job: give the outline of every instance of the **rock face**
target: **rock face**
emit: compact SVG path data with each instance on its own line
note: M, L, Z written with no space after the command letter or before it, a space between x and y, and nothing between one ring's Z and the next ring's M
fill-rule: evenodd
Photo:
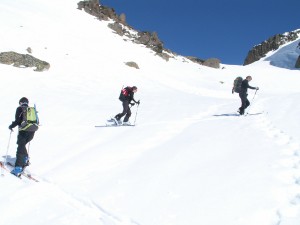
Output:
M153 33L147 32L138 32L137 36L135 40L135 42L141 44L145 45L150 48L157 53L162 53L163 49L163 45L162 41L160 41L156 32L151 32Z
M136 43L144 45L148 48L152 49L156 54L162 58L167 61L176 54L176 53L164 48L163 42L158 38L158 34L156 32L140 31L129 32L129 30L134 30L131 26L127 24L126 19L126 15L123 13L119 16L116 14L114 9L101 5L99 0L87 0L78 2L78 9L83 10L88 13L94 16L100 20L113 20L114 22L108 24L108 27L115 31L119 35L128 37L132 41ZM220 65L220 60L214 59L209 59L199 63L199 60L191 60L194 62L198 63L202 65L211 66L215 68L219 68L218 61ZM196 57L192 57L190 58L196 59Z
M126 15L124 14L122 14L119 16L116 14L114 9L98 4L101 2L97 0L90 0L88 1L81 1L76 5L78 5L78 9L81 10L83 9L86 12L96 17L100 20L107 20L111 19L118 23L120 23L126 25Z
M299 56L296 62L295 67L296 68L300 68L300 56Z
M269 52L277 49L282 45L295 40L300 36L300 30L296 30L298 31L293 31L288 33L282 34L278 34L273 36L267 40L256 46L251 49L248 53L243 65L247 65L259 60L260 59L266 56L267 53Z
M220 68L220 60L216 58L212 58L205 60L205 62L203 64L203 65L214 68Z
M6 64L8 65L12 65L16 67L22 68L27 67L35 67L34 71L39 71L39 72L47 70L50 68L50 64L49 63L38 59L28 54L21 54L14 52L10 51L12 52L4 52L0 53L0 63Z
M114 21L114 23L109 23L108 27L115 31L118 35L122 36L126 36L134 42L140 44L142 44L151 49L164 59L168 61L170 57L167 53L163 53L164 50L163 43L158 37L157 32L148 32L146 31L136 32L136 34L131 33L127 30L132 29L126 22L126 15L123 13L119 16L116 14L114 9L104 6L100 5L98 0L92 0L88 1L82 1L78 3L78 9L81 10L83 9L86 12L96 17L100 20L108 20L110 19Z
M212 58L205 60L194 57L188 56L187 58L194 62L199 64L202 65L218 69L220 68L220 64L221 62L220 60L216 58Z

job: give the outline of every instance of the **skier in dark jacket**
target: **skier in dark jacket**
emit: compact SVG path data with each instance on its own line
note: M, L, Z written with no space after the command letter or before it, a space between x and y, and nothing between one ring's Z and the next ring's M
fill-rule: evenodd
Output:
M29 160L28 153L26 148L26 144L30 142L33 138L35 133L36 132L19 130L17 141L18 146L17 149L15 167L11 172L13 174L17 176L20 176L24 168L29 165ZM23 120L23 111L22 107L28 107L29 102L27 98L24 97L19 100L19 106L16 110L15 119L9 127L9 128L12 132L13 130L16 126L20 127Z
M135 86L131 87L129 87L123 88L120 95L119 100L122 101L123 110L122 113L117 114L114 118L116 119L118 124L121 124L122 122L120 121L123 116L125 116L124 120L123 120L123 124L129 124L128 120L131 115L131 111L129 105L133 105L132 106L136 103L136 104L140 104L140 101L136 101L134 98L134 93L138 92L137 91L137 87ZM131 101L134 101L134 103L131 103Z
M239 111L240 115L243 115L245 111L245 110L250 104L249 100L247 99L248 93L247 94L248 88L253 89L259 90L258 89L260 88L256 87L253 87L249 85L249 83L252 79L252 77L251 76L247 76L246 79L243 80L241 85L241 89L239 93L239 96L241 100L241 108L240 106Z

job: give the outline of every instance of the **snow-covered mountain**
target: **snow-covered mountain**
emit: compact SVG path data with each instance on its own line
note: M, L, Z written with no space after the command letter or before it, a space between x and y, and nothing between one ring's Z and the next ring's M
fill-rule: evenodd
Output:
M249 51L243 65L248 65L263 58L266 58L267 55L274 55L274 51L278 52L278 50L285 46L289 46L288 49L281 50L276 54L281 56L276 56L270 59L269 60L273 66L277 66L282 68L295 69L300 69L300 59L299 52L297 46L299 44L300 34L300 29L298 29L290 32L286 32L282 34L277 34L271 37L259 44L255 46ZM278 58L279 60L274 59Z
M299 72L299 68L295 68L295 65L300 55L299 43L300 43L299 39L296 39L298 40L289 43L282 46L277 50L273 52L271 52L266 56L264 60L269 61L271 65L273 65L282 68L298 70Z
M20 180L5 171L1 171L0 214L0 224L61 225L65 224L82 225L184 225L221 225L298 225L300 220L300 130L299 125L300 71L275 67L263 59L248 66L222 65L225 69L220 70L198 65L181 56L174 57L167 62L143 46L124 40L107 27L108 22L98 20L78 9L76 0L53 1L23 0L16 1L0 0L1 52L11 51L26 54L29 46L32 50L31 55L50 63L50 70L36 73L32 68L18 68L0 63L1 79L0 95L1 99L0 141L2 161L8 154L8 160L14 160L16 149L17 130L10 135L8 127L13 119L19 99L25 96L38 107L41 125L30 145L31 164L29 169L40 182L36 183L24 178ZM134 98L142 100L139 108L133 106L131 122L136 118L136 127L94 128L121 111L121 104L118 98L122 85L134 85L139 88ZM230 93L235 76L253 76L250 85L261 87L258 92L249 89L249 99L252 103L247 117L238 117L236 111L240 105L239 97ZM140 69L129 67L124 62L136 62ZM280 62L280 54L268 54ZM284 47L276 52L284 51Z

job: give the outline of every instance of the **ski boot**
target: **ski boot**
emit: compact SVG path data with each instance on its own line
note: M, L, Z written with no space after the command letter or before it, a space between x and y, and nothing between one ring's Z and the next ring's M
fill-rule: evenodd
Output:
M116 116L117 117L112 118L117 126L122 125L122 121Z
M23 171L23 168L18 166L14 168L11 172L11 174L16 175L14 176L20 177Z

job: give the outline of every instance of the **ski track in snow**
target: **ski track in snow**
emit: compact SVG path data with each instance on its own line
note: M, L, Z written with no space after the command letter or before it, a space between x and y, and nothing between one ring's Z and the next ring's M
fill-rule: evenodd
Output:
M284 131L278 128L270 119L267 113L263 113L255 118L255 126L262 130L265 133L266 137L271 139L278 145L282 147L280 152L281 158L275 166L280 168L282 172L278 173L278 179L284 184L283 188L276 190L276 196L274 196L280 200L285 199L286 202L277 210L278 221L275 225L294 225L299 223L299 221L295 223L295 222L292 218L299 214L300 210L300 149L300 145L294 138ZM263 107L259 104L257 104L255 109ZM286 199L290 199L287 202Z
M122 38L107 28L108 21L99 22L76 7L77 2L72 0L44 2L38 1L20 1L27 4L17 4L10 0L2 0L0 6L3 10L2 27L4 31L2 51L23 51L30 45L36 56L50 62L52 68L47 72L38 75L26 69L19 69L6 65L1 65L2 78L2 132L7 131L7 122L15 109L15 104L21 95L25 95L40 103L41 117L46 124L34 140L36 160L41 159L45 162L33 175L41 182L35 183L27 179L18 180L6 173L1 191L0 224L13 225L28 221L33 225L41 224L104 225L213 225L300 225L294 218L300 218L300 141L278 126L264 110L264 106L259 100L251 107L249 116L239 116L236 112L230 113L233 108L234 97L230 93L233 76L251 74L255 76L254 82L266 88L266 94L271 94L278 88L291 94L293 88L298 94L299 79L292 78L293 73L263 65L234 66L226 65L226 70L216 70L189 63L186 59L179 56L166 62L157 57L153 59L153 53ZM132 175L131 171L141 168L140 164L128 166L133 161L154 149L171 148L165 154L174 154L173 148L185 154L183 147L189 140L188 134L196 133L191 145L200 146L219 140L215 136L222 137L227 132L232 136L246 125L249 130L244 133L255 135L258 130L266 139L265 143L277 148L261 161L273 163L270 174L261 170L263 176L257 176L255 168L251 181L237 170L228 166L227 171L219 175L222 184L209 180L194 181L194 174L188 179L175 181L172 179L163 181L167 174L154 180L168 185L153 190L154 195L144 194L141 199L143 203L133 201L132 196L142 196L132 180L141 183L139 173ZM124 82L138 85L145 108L141 109L137 126L95 131L81 122L86 122L87 117L93 124L99 111L104 110L98 116L102 116L111 109L115 109L111 100L112 95ZM217 187L229 189L226 183L230 176L239 174L238 178L231 178L231 184L237 185L245 181L244 188L256 179L267 179L271 173L273 183L258 181L262 190L261 195L248 195L247 191L255 185L244 191L243 188L233 186L234 190L228 194ZM198 177L214 176L228 164L216 159L214 154L223 156L216 151L208 157L206 170ZM183 178L182 170L198 162L198 158L183 163L177 168L169 168L177 172L176 176ZM141 69L133 71L123 64L127 60L137 61ZM210 126L215 129L209 133L209 141L198 142L198 132L205 136ZM232 146L216 145L208 150L220 149L220 153L225 152ZM183 154L179 154L168 165L172 166L180 160ZM57 112L57 107L61 107L62 119L53 117ZM157 166L151 163L144 168L148 172ZM263 201L252 201L251 196L261 196ZM282 58L275 55L271 61L281 62ZM204 156L205 151L194 153L190 156ZM94 183L94 175L104 182L98 184ZM74 171L80 161L85 168ZM232 153L233 157L240 152L239 145ZM153 199L153 208L148 202L152 196L160 198ZM126 138L121 135L129 130L133 131ZM251 163L261 156L250 153L253 157ZM202 207L209 216L198 210L197 206ZM148 181L143 186L157 187ZM139 144L133 140L138 134L140 139ZM236 161L243 159L245 153L241 153ZM152 176L160 175L160 171L154 170ZM191 188L186 188L182 181L187 181ZM160 158L161 152L157 151L152 154ZM128 169L128 173L119 173L120 169ZM259 204L266 199L265 205L261 209ZM201 193L200 186L208 186L202 189L208 192ZM38 39L33 38L33 33L39 33ZM11 92L11 83L13 83L16 91ZM27 85L23 84L29 79L33 80ZM275 202L275 206L270 206L268 202ZM221 143L233 141L234 137ZM139 208L145 212L135 213ZM108 177L117 181L104 180ZM63 132L56 132L64 126ZM249 138L242 135L243 141ZM256 153L264 148L258 147ZM267 189L260 185L266 183ZM202 169L196 166L190 169ZM228 203L234 202L232 208ZM253 207L245 206L246 202ZM297 97L291 99L296 102ZM197 194L204 195L197 198ZM204 206L199 202L206 202ZM108 171L107 176L102 176ZM235 127L234 131L229 129Z
M215 120L222 119L222 117L214 116L214 114L222 105L217 106L213 106L208 108L206 112L197 113L191 116L185 118L179 121L162 121L158 123L162 125L160 129L151 136L145 139L142 145L136 145L129 148L129 152L125 151L123 155L120 156L120 160L124 160L124 158L129 157L136 157L143 152L149 148L152 148L161 144L175 137L182 132L191 125L204 121ZM94 220L99 221L99 224L112 225L120 225L118 224L127 225L138 225L140 224L132 219L122 218L113 214L114 213L109 212L103 208L97 203L90 199L83 199L70 193L66 190L62 189L59 185L52 181L45 178L37 177L43 184L42 185L48 186L44 189L52 190L58 195L60 199L64 199L65 202L68 202L68 205L74 208L83 215L89 218L94 218ZM157 126L157 123L153 124Z

